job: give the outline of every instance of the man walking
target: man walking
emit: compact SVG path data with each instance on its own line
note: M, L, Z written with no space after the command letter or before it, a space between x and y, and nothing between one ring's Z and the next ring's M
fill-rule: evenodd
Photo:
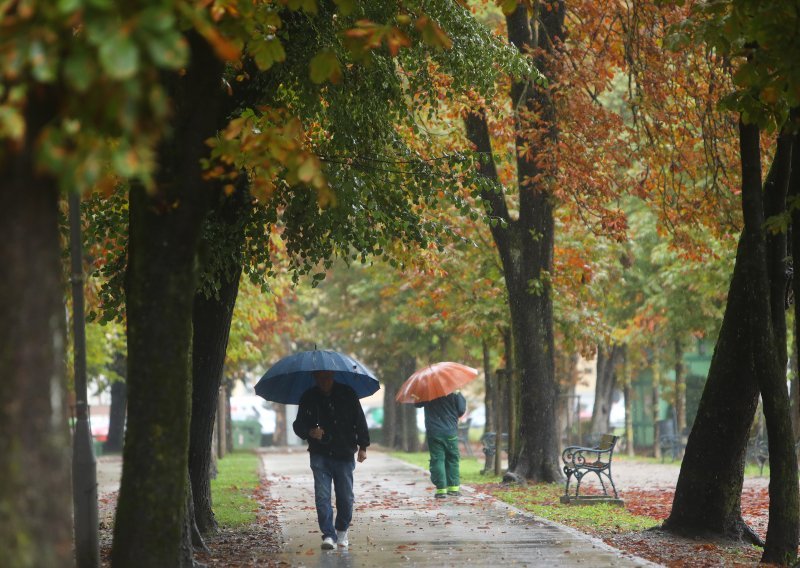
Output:
M444 498L449 495L454 496L460 496L460 456L458 442L458 420L466 412L466 400L460 392L455 392L429 401L416 403L415 406L424 408L426 435L430 458L430 463L429 467L431 479L436 488L435 498Z
M293 424L293 428L298 437L308 441L311 467L314 477L315 501L318 522L322 535L322 549L332 549L337 545L343 549L349 546L348 530L352 519L354 497L353 488L354 455L357 451L357 462L363 462L366 458L366 449L370 443L365 415L355 391L347 385L334 382L334 371L315 371L313 375L316 384L302 395L296 419ZM331 483L335 492L336 516L334 520L331 498Z

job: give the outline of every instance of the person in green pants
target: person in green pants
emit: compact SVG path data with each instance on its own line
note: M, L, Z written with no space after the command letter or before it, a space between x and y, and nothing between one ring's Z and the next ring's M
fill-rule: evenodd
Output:
M466 400L460 392L455 392L429 401L415 403L416 407L424 408L426 435L430 458L429 468L432 481L436 488L435 497L460 496L460 457L458 439L458 420L466 412Z

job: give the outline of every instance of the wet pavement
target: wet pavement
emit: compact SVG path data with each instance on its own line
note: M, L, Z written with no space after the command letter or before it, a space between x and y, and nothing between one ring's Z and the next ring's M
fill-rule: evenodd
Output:
M277 511L285 549L279 558L291 567L444 566L559 566L602 567L657 566L652 563L612 548L600 541L569 528L536 518L465 487L461 497L435 500L427 472L380 452L371 451L366 462L356 465L355 478L356 503L348 550L321 551L313 495L313 480L307 453L303 449L263 452L262 458L266 475L272 483L272 496L282 503Z

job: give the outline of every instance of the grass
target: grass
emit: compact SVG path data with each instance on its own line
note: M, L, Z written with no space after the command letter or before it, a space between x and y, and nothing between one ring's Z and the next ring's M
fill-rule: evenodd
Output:
M221 527L234 528L251 524L257 520L252 496L259 484L259 457L255 453L247 452L235 452L218 461L218 473L217 478L211 481L211 489L214 514Z
M558 501L564 490L562 484L533 484L523 487L515 487L500 491L494 492L495 496L507 503L538 516L589 532L617 532L640 531L661 524L657 519L632 514L622 507L606 503L601 503L590 505L564 505Z

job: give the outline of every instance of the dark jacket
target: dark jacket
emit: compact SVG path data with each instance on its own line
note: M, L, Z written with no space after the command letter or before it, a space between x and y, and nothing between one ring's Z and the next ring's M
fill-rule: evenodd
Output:
M466 410L466 401L461 393L451 393L447 395L430 401L415 404L416 407L421 407L425 409L425 423L426 433L431 436L439 437L458 436L458 419L463 416Z
M305 392L301 398L297 416L293 424L293 429L297 436L309 443L308 451L340 459L352 459L354 453L360 448L364 449L370 444L369 435L365 416L357 395L351 387L334 382L330 396L325 396L319 388L315 386ZM318 425L326 432L321 441L309 437L309 431Z

